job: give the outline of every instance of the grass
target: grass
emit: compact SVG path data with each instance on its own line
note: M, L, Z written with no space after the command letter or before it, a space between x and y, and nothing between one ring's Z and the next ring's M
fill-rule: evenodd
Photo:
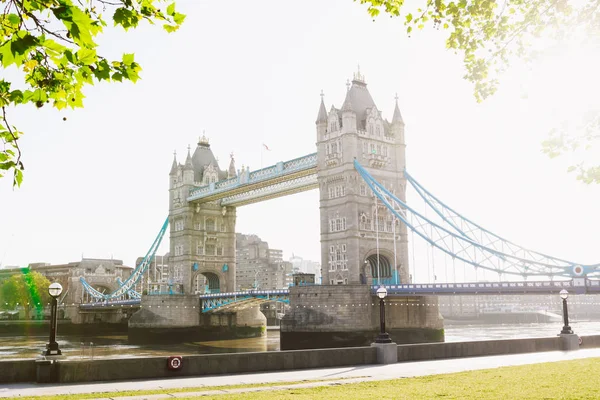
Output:
M210 396L203 396L202 399L216 398L220 400L241 399L263 400L282 399L306 400L318 398L351 400L356 399L509 399L600 399L600 386L597 381L600 374L600 359L583 359L578 360L483 370L441 375L368 382L302 389L291 389ZM98 393L87 395L53 396L35 397L36 400L78 399L98 397L116 397L138 395L210 390L287 385L300 382L272 383L260 385L242 385L218 387L187 388L183 390L163 390L138 392ZM466 361L457 358L457 363Z

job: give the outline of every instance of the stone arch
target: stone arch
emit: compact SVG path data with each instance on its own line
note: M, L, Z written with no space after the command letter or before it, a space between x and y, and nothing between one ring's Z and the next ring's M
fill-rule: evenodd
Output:
M213 272L207 271L202 272L195 273L193 280L194 292L199 293L216 293L220 292L220 285L222 278L220 274Z
M366 274L372 277L373 283L395 284L396 282L395 276L396 276L395 268L393 263L394 257L394 253L385 249L379 249L379 264L381 272L381 281L379 278L379 274L377 266L377 250L373 250L368 252L363 263ZM398 279L400 276L400 272L398 269Z

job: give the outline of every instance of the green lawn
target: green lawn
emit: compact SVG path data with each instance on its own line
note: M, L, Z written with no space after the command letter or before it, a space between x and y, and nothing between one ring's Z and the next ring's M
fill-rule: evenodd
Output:
M564 399L600 399L600 359L583 359L570 361L540 364L422 377L370 382L304 389L295 389L200 397L204 399L217 398L221 400L236 399L293 399L297 400L321 398L328 399L367 399L371 400L388 399ZM153 394L175 392L172 390L119 393L118 396L129 395ZM58 396L38 397L34 399L80 399L85 397L79 396ZM116 393L98 393L88 397L117 397ZM185 389L184 391L198 391L211 390L216 388L203 387ZM236 387L257 387L260 385L244 385ZM455 359L458 364L468 360ZM283 385L280 383L268 385Z

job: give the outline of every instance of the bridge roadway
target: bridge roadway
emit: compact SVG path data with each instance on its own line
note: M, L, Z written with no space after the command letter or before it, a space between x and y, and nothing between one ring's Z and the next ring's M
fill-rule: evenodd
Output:
M562 289L566 289L571 294L600 294L600 280L591 280L583 278L576 278L569 281L493 282L463 283L415 284L385 285L389 297L396 297L420 295L438 295L442 296L463 295L497 295L528 294L532 295L541 294L558 294ZM226 293L218 293L199 295L203 313L228 310L234 308L246 307L270 301L289 303L289 292L287 288L280 290L255 290ZM141 299L124 300L80 304L80 309L85 311L104 310L125 307L136 307L141 305ZM374 295L379 286L374 285L370 287Z

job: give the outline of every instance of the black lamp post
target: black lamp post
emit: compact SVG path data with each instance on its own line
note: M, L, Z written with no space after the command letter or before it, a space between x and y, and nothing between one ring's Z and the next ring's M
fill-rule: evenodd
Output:
M560 291L560 296L563 302L563 315L564 325L562 329L561 334L573 334L573 332L570 326L569 325L568 313L567 300L569 294L567 290L564 289Z
M393 343L388 333L385 332L385 312L384 299L387 295L387 291L385 287L381 286L377 290L377 295L380 300L380 332L375 341L375 343Z
M62 355L62 353L58 346L58 343L56 342L57 324L57 306L58 302L57 300L58 296L62 293L62 287L59 283L55 282L49 286L48 291L52 298L51 311L51 316L50 333L49 342L46 347L47 349L45 355L48 356L53 356Z

